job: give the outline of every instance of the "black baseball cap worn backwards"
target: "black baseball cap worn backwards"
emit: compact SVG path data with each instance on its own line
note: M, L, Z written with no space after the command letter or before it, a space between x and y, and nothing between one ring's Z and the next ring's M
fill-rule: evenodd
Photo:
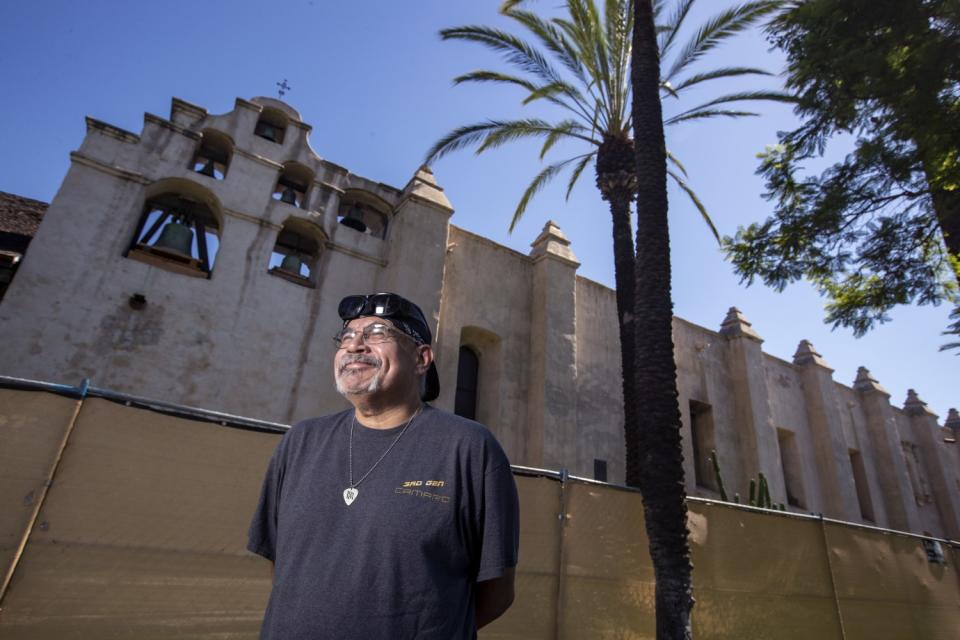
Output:
M338 313L345 326L348 322L357 318L371 316L389 319L396 328L412 338L418 344L432 345L432 334L422 310L414 303L397 294L386 292L366 295L351 295L343 298L339 304ZM423 401L435 400L439 394L439 379L435 364L432 362L426 374L425 387L421 395Z

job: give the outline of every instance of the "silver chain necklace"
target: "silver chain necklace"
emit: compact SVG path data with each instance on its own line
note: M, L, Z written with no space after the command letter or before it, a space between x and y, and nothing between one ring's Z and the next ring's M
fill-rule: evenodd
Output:
M380 457L364 475L355 484L353 479L352 456L353 438L354 430L357 423L355 413L350 427L348 454L349 484L343 493L343 498L347 506L350 506L358 496L359 492L358 487L373 471L385 458L400 440L413 421L422 411L423 405L421 404L417 411L412 415L398 435Z

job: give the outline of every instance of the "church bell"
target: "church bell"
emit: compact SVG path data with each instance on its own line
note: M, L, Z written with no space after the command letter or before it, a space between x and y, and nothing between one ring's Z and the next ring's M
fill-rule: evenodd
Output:
M302 261L298 255L293 253L285 255L281 263L280 268L285 271L299 275L301 271Z
M215 162L211 159L207 160L203 167L197 173L211 177L216 177L215 170Z
M280 200L283 202L296 206L296 192L292 187L286 186L282 192Z
M364 222L356 218L350 217L345 217L340 220L340 224L356 230L362 233L366 231L367 227Z
M164 226L159 237L156 241L153 246L177 252L186 256L191 256L191 250L193 239L193 230L187 225L179 221L172 221Z

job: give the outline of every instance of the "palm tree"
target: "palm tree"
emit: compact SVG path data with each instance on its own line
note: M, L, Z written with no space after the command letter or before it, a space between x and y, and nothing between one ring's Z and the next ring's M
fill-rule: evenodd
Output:
M680 436L680 418L672 337L672 310L667 187L667 160L661 102L658 92L661 74L654 17L656 4L651 0L635 0L632 60L632 107L637 185L637 255L635 275L635 399L643 403L644 411L636 416L635 433L627 433L627 441L637 448L633 456L628 454L628 475L638 483L643 499L645 521L655 578L656 636L658 640L687 640L691 638L692 580Z
M477 154L523 138L542 139L541 160L560 140L582 144L584 152L548 165L535 176L520 199L510 225L511 232L537 192L568 169L567 198L584 171L593 163L597 186L612 215L615 279L621 352L627 457L627 483L635 487L640 482L636 473L638 449L631 434L635 432L634 373L634 273L635 247L632 239L631 208L637 189L630 109L631 99L630 67L633 18L630 0L605 0L602 13L593 0L567 0L563 17L545 19L520 7L524 0L505 0L499 11L530 33L536 45L505 31L474 25L441 30L442 39L475 42L503 55L515 73L481 70L455 77L454 83L479 82L519 87L525 92L524 105L544 101L558 107L567 117L555 122L537 118L486 121L457 128L439 140L427 151L427 164L450 152L475 146ZM659 54L673 60L657 85L664 99L677 99L690 88L734 76L771 75L762 69L750 67L726 67L692 73L690 69L714 47L769 15L780 3L776 0L754 0L718 13L699 27L678 51L678 38L695 0L679 0L657 30ZM756 100L785 100L785 94L769 91L727 93L672 116L665 125L723 116L737 117L757 114L729 107L735 103ZM686 172L677 158L667 152L671 165L666 174L686 193L720 242L705 208L686 181ZM663 17L665 0L653 2L654 18Z

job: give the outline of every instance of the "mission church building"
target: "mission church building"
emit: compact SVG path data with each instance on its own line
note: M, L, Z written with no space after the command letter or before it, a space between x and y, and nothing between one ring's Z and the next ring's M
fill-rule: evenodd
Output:
M450 224L454 209L428 167L419 168L402 189L376 182L319 157L308 144L310 128L287 103L255 97L221 116L174 98L169 119L147 114L140 135L88 118L86 135L0 302L0 375L69 384L88 378L95 386L153 399L286 424L347 407L332 385L333 334L339 326L337 303L347 294L393 290L419 303L432 325L442 391L435 405L480 420L498 437L513 463L622 483L624 466L619 348L614 291L577 275L579 263L561 228L549 221L525 255ZM765 473L773 500L795 511L960 540L960 416L952 410L943 426L912 390L900 408L864 367L849 387L834 380L830 366L809 342L801 341L791 362L762 352L762 338L740 311L733 308L715 331L675 317L674 332L687 488L691 496L720 497L708 456L716 449L728 492L745 495L751 477Z

